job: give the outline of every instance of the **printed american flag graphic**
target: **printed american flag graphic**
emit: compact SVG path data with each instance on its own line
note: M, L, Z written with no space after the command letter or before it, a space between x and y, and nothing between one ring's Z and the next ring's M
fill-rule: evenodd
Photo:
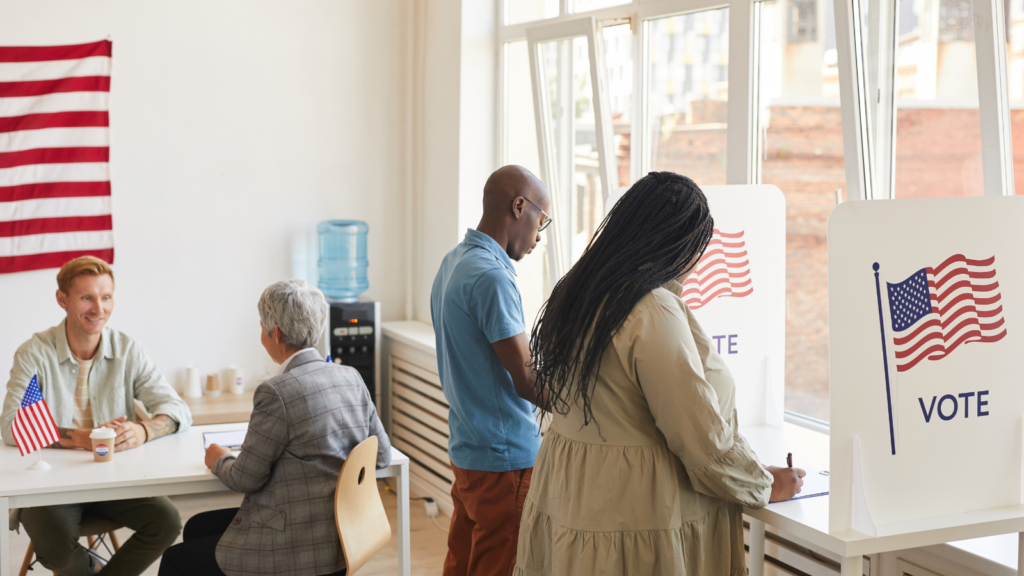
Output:
M38 378L34 374L27 388L12 425L12 433L22 456L26 455L59 441L57 426L42 395L38 382Z
M886 282L892 326L895 355L898 373L908 371L924 360L939 360L949 355L962 344L977 342L987 343L999 341L1006 336L1000 296L993 256L985 260L974 260L957 253L935 267L922 268L905 280L895 284Z
M0 273L59 267L71 259L84 255L93 255L113 263L113 240L109 167L109 99L112 45L109 40L79 45L36 47L0 47Z
M691 310L699 309L718 297L744 297L753 293L748 256L745 246L744 232L726 233L714 228L712 239L693 272L684 282L681 297Z

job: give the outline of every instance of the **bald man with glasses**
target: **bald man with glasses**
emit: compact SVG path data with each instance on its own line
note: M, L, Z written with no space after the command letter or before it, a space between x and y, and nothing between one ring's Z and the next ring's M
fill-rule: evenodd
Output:
M443 574L447 576L510 575L515 564L520 519L541 439L534 415L537 406L546 407L546 402L537 395L524 316L513 263L531 252L540 240L540 232L550 225L550 197L544 185L531 172L519 166L505 166L492 174L485 185L483 196L484 214L477 228L468 230L463 241L444 257L431 292L431 312L435 333L439 374L445 396L449 403L449 455L455 480L451 489L454 507Z

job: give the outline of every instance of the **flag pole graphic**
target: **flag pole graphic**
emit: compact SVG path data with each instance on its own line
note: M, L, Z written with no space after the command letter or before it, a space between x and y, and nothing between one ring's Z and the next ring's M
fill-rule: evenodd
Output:
M885 373L886 391L888 406L889 427L892 455L896 454L893 423L893 415L889 376L887 349L881 298L880 294L879 265L877 262L872 265L874 272L881 336L883 356L883 365Z

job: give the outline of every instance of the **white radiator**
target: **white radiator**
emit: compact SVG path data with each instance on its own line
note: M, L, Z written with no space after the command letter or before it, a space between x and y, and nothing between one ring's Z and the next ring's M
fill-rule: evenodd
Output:
M449 432L448 423L448 405L443 394L437 370L435 357L402 342L388 338L385 343L384 379L388 402L385 424L393 445L410 457L410 489L418 495L433 498L443 512L450 516L453 509L450 493L454 478L447 453Z

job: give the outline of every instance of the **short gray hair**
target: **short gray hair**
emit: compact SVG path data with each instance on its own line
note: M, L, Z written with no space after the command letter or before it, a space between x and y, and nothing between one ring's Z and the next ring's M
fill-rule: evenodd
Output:
M260 318L268 335L278 326L287 346L300 349L314 346L322 336L328 317L328 305L322 292L304 281L294 279L275 283L264 290L258 305Z

